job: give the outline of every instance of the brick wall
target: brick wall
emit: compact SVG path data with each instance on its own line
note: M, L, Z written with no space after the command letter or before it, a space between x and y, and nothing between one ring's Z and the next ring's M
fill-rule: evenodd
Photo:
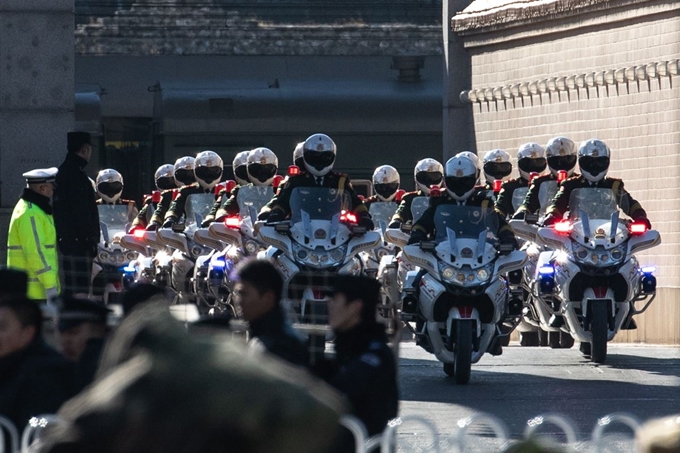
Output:
M567 135L577 142L594 137L604 140L611 147L613 161L608 175L623 179L629 192L643 204L655 228L661 232L663 245L639 255L640 262L656 265L659 286L664 288L639 330L619 337L624 340L672 343L680 343L680 328L667 317L675 311L680 292L680 108L680 76L665 76L648 81L632 82L609 86L609 93L604 86L570 90L568 99L565 92L525 97L524 107L520 100L474 102L475 131L479 153L498 147L514 152L521 143L533 140L543 144L555 135ZM625 20L609 23L606 14L599 15L599 25L555 34L542 34L549 30L550 24L536 24L537 35L528 39L498 42L499 32L494 35L495 43L483 46L484 36L474 35L475 44L468 47L472 55L472 88L491 88L555 77L589 73L677 59L680 55L680 16L677 9L661 13L640 6L627 10ZM579 16L563 20L578 24Z

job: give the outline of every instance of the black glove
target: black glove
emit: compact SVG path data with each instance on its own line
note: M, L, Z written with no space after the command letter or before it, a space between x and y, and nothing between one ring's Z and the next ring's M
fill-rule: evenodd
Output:
M516 212L512 218L512 220L524 220L525 218L525 211L518 211L517 214Z
M427 236L423 231L419 230L414 230L411 234L407 244L408 245L416 244L426 240Z
M499 238L500 244L500 253L503 255L509 255L512 251L517 250L519 246L518 242L514 236L508 236Z
M394 221L392 221L388 226L388 228L393 229L397 229L401 227L401 222L396 220Z
M201 223L201 228L205 228L209 227L210 224L213 223L214 220L210 218L206 219Z
M370 217L366 216L360 216L358 220L358 226L366 228L367 231L372 231L375 227L374 223Z
M644 217L641 217L633 221L645 224L647 229L649 230L652 228L651 223L648 218Z
M173 224L175 223L175 219L173 218L169 218L163 223L162 228L172 228Z
M547 216L543 221L543 226L545 227L549 227L556 223L558 219L556 217L552 216Z
M265 219L269 224L278 222L283 221L285 216L284 215L280 210L269 211L267 218L266 216ZM259 215L261 216L266 213L263 213Z
M146 227L146 231L155 231L157 230L159 225L155 222L152 222Z

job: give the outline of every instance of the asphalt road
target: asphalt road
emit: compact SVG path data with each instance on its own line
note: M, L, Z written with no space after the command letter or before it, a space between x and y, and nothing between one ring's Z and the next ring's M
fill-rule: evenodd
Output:
M481 413L491 414L500 419L505 426L511 439L521 439L530 419L545 413L558 413L571 420L577 440L572 446L578 451L596 451L589 439L598 419L608 414L624 412L644 421L651 418L680 413L680 347L671 347L610 344L606 364L592 364L579 353L578 343L570 350L553 350L547 347L526 348L514 343L504 349L503 355L495 357L486 354L473 368L469 385L457 385L444 374L441 363L411 342L401 344L399 373L401 398L400 414L405 420L398 430L398 451L437 451L427 446L438 445L441 451L455 451L455 437L459 420ZM498 451L500 443L490 437L492 431L485 423L476 422L471 425L465 438L469 447L467 451ZM623 436L616 440L609 438L605 451L634 451L631 430L619 423L613 423L605 430ZM424 427L406 419L413 416L425 417L436 426L436 441L429 440ZM551 436L558 442L566 442L557 425L546 422L536 430Z

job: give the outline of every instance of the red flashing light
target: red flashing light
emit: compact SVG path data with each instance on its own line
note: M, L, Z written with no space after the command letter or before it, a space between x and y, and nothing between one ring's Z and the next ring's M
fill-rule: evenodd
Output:
M357 224L357 216L351 212L343 210L340 217L340 221L355 224Z
M357 195L360 200L361 201L363 202L365 198L363 195L359 194Z
M133 232L133 236L138 239L139 239L143 238L145 234L145 230L143 229L135 229Z
M154 190L151 195L151 199L152 203L159 203L161 200L161 192L157 190Z
M647 225L641 222L633 222L633 223L629 225L629 230L632 235L639 235L644 234L647 230Z
M177 189L173 189L172 200L174 201L177 197L179 193L179 190Z
M404 189L398 189L395 196L395 201L397 202L401 202L402 198L406 192Z
M554 226L555 231L561 234L569 234L572 228L572 227L571 223L567 220L563 220L555 223Z
M225 220L225 225L229 228L235 229L239 229L240 227L241 222L239 218L240 217L227 217Z
M429 196L432 197L436 197L441 195L441 188L437 185L433 185L431 186L430 187L430 192Z
M288 176L296 176L300 174L301 172L299 167L295 165L292 165L288 167Z
M529 176L529 183L530 185L533 180L533 179L539 176L539 173L537 172L531 172Z
M504 181L500 180L497 179L493 181L493 192L495 193L499 193L501 189L502 183Z
M224 183L220 183L216 185L214 189L214 193L215 195L219 195L220 192L225 189L225 185Z
M560 183L567 179L568 175L568 172L565 170L559 170L557 173L557 182Z
M236 181L232 180L229 180L225 181L224 185L226 193L231 193L234 188L237 184L236 185Z
M285 178L281 175L275 175L273 180L272 185L274 189L277 189L281 183L284 179Z

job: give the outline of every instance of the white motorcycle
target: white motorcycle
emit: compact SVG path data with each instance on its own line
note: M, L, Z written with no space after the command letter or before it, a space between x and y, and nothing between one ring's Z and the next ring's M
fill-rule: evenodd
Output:
M444 371L455 378L456 383L463 384L469 382L472 363L478 362L487 350L492 350L493 342L501 341L499 323L509 314L510 296L509 287L502 274L522 267L526 261L526 252L508 250L506 255L502 255L496 247L499 224L497 215L493 210L470 206L440 205L434 215L436 237L433 242L422 242L418 245L406 245L403 250L403 260L416 264L420 269L408 273L403 289L405 297L417 300L417 316L420 329L415 333L421 337L419 344L444 363ZM412 315L405 320L414 320Z
M612 340L618 331L629 323L633 315L643 313L655 298L656 290L656 279L653 274L654 269L640 266L634 253L659 245L661 241L659 233L654 230L647 230L645 224L624 220L621 216L614 193L610 189L598 188L579 188L572 192L569 203L570 209L569 218L556 223L553 228L540 228L537 232L537 241L554 250L541 253L537 263L532 290L536 296L535 300L541 309L538 313L542 329L546 329L546 314L563 318L565 324L560 328L582 343L584 354L590 355L593 362L602 363L606 360L608 341ZM645 305L640 309L636 309L635 304L645 301Z
M327 324L327 292L332 285L331 276L344 273L358 275L364 272L363 264L358 254L375 248L380 242L380 234L376 232L366 232L364 228L358 227L355 215L350 211L351 202L347 193L339 189L316 187L301 187L293 189L290 200L291 220L271 225L263 225L259 230L259 236L264 243L270 245L265 254L279 269L285 281L284 296L288 298L292 315L299 323L307 326L306 330L310 337L313 355L323 354Z

